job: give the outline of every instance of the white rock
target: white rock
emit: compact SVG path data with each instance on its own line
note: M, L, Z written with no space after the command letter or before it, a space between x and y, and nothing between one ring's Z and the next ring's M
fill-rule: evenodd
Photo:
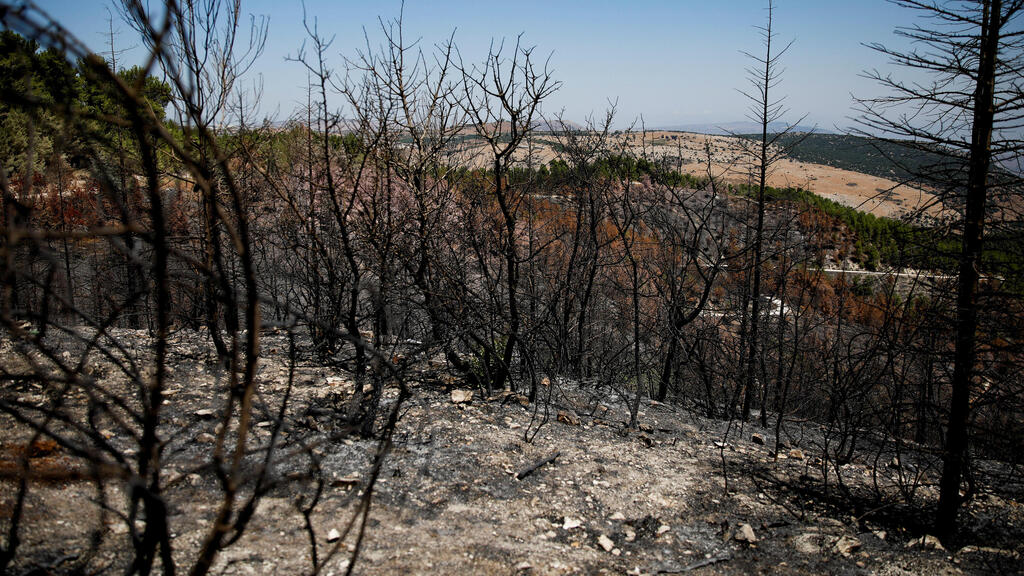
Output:
M838 540L834 546L836 551L846 557L848 557L862 547L861 541L855 537L843 536Z
M451 391L451 401L456 404L467 403L472 401L473 392L470 390L463 390L457 389Z
M614 543L607 535L601 534L598 539L599 544L606 552L610 552L615 548Z
M579 426L581 422L578 416L574 411L570 409L571 410L559 410L557 414L557 421L573 426Z
M750 524L741 524L739 529L734 536L735 540L750 543L754 543L758 541L753 529Z
M572 529L579 528L582 524L580 520L576 519L566 516L564 519L562 528L567 531Z
M326 539L328 543L334 542L340 539L340 533L335 529L331 529L328 533Z
M941 551L945 551L945 549L937 537L929 534L917 539L913 539L906 544L906 548L919 547L925 549L931 549Z
M805 554L818 554L821 550L823 541L826 537L819 533L808 532L801 534L790 539L789 543L796 551Z
M1020 558L1020 553L1014 550L983 546L969 545L964 547L963 547L956 553L957 555L978 554L983 554L1002 557L1004 558L1016 560Z

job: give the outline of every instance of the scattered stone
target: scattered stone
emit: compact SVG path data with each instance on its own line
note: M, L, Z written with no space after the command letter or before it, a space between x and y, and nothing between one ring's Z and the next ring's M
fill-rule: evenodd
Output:
M217 414L214 410L206 408L200 409L195 411L196 416L202 419L212 419Z
M340 533L335 529L331 529L328 533L326 539L327 542L330 543L334 542L340 539Z
M659 536L666 533L670 531L672 529L667 525L663 524L658 527L656 534Z
M741 542L756 543L758 540L751 525L746 523L745 523L740 526L735 535L734 539Z
M880 540L886 540L887 536L887 532L884 530L876 530L872 532L874 536Z
M1020 553L1013 550L983 546L969 545L961 548L957 551L956 555L981 554L995 556L1016 560L1020 558Z
M488 401L493 402L501 402L505 400L514 394L511 390L506 389L496 393L488 398Z
M614 543L607 535L601 534L598 538L598 544L607 552L611 552L614 548Z
M210 444L216 442L216 436L210 433L204 432L197 435L195 439L197 443Z
M797 448L793 448L789 450L788 455L789 458L799 460L803 460L805 457L804 453L801 449Z
M361 479L359 475L355 474L350 474L350 475L332 480L330 484L333 487L342 487L347 489L360 483Z
M859 550L862 546L861 541L855 537L843 536L834 544L834 549L845 557L850 557L855 552Z
M824 536L819 533L809 532L801 534L790 539L790 544L797 552L810 555L817 554L821 551Z
M527 561L523 561L516 565L515 570L518 572L523 572L528 571L532 569L532 565Z
M451 391L451 401L456 404L468 403L472 401L473 392L470 390L466 390L456 389Z
M569 425L576 426L580 425L580 420L577 414L571 409L565 410L559 410L558 412L557 419L558 421Z
M638 429L642 432L649 433L653 433L654 431L653 427L649 425L642 423L638 423L637 425Z
M616 512L609 518L613 521L624 521L626 518L624 514L620 511L621 512Z
M632 542L636 540L636 533L634 530L630 529L626 529L625 532L625 541L628 542Z
M907 548L919 547L923 549L930 550L945 551L945 549L937 537L929 534L919 538L913 539L906 544Z
M753 433L751 436L751 440L754 444L761 445L765 445L765 438L762 434L758 433Z
M562 528L567 531L579 528L582 524L581 520L576 519L566 516L564 519Z
M349 383L346 379L338 376L328 376L326 379L326 384L331 387L341 386L345 385Z

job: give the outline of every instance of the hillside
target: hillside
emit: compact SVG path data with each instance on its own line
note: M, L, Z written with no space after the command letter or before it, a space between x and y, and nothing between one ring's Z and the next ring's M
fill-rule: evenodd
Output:
M851 137L830 135L812 135L810 141L802 145L799 151L777 161L769 175L768 185L778 188L802 188L825 198L874 215L895 218L920 214L937 218L944 210L927 191L901 184L897 175L884 169L884 158L872 154L870 146ZM616 133L610 136L608 145L611 150L634 156L644 155L655 161L665 161L670 168L703 179L708 173L706 146L711 153L711 171L718 179L741 186L751 181L750 155L744 152L750 145L750 140L745 137L656 130L643 133L636 132ZM563 135L556 133L538 134L530 148L535 163L548 164L561 158ZM462 161L471 166L486 169L488 160L485 147L478 137L468 135L463 140ZM527 149L525 145L516 155L519 160L525 159ZM924 163L928 158L914 156L915 162Z
M889 142L857 136L833 134L805 133L794 133L781 138L779 145L788 149L788 156L794 160L813 163L898 181L910 178L912 174L925 168L945 164L946 158L938 153L930 153Z
M671 574L701 569L701 574L925 574L1008 572L1021 567L1021 485L1007 484L971 504L970 515L979 521L953 550L938 549L916 522L934 499L935 454L893 450L893 445L877 444L877 454L840 465L822 465L829 438L813 424L785 421L776 455L772 431L709 419L671 405L644 401L639 430L628 430L628 399L614 388L584 388L563 379L544 389L545 400L532 404L516 394L459 396L461 384L435 362L421 361L378 475L368 465L381 443L344 433L343 405L355 392L351 373L308 362L298 367L290 386L286 335L267 334L264 342L270 351L260 360L260 393L272 402L292 394L281 420L261 411L252 424L254 446L244 465L257 471L261 447L278 439L281 456L271 471L271 483L254 517L254 528L221 555L213 568L217 574L302 573L309 569L311 537L324 574L342 574L357 543L358 527L346 529L364 501L371 503L355 574ZM188 558L208 534L207 517L221 501L220 486L204 458L224 406L218 399L215 369L203 353L202 335L182 330L173 338L172 384L165 393L165 496L172 514L174 553ZM98 522L108 532L93 556L93 564L122 573L130 534L123 512L124 493L107 485L109 516L100 521L91 479L70 477L72 455L59 446L33 454L30 468L51 478L29 494L21 564L11 567L16 575L34 566L72 565ZM918 507L869 505L861 497L875 484L894 491L909 474L921 474ZM302 512L315 486L305 452L324 478L305 529ZM150 342L145 332L117 331L141 354ZM0 464L10 467L10 452L28 438L5 437ZM0 492L0 509L10 510L15 491ZM105 361L90 363L89 372L100 374L112 367ZM108 432L111 445L127 445L129 436ZM397 390L386 392L386 411L396 406ZM35 401L35 392L25 391L25 401ZM844 489L833 485L840 473Z
M455 31L440 37L382 16L353 51L331 42L356 38L310 13L287 64L302 72L306 88L284 125L261 121L260 83L249 83L267 40L267 18L243 16L236 2L168 2L161 17L135 4L118 13L149 52L144 67L119 57L113 21L108 22L110 52L95 53L32 3L0 12L0 182L0 575L509 574L971 574L1024 572L1024 208L1022 179L998 166L1010 141L983 146L987 134L1014 122L1015 99L1004 100L998 123L988 112L998 16L990 11L981 38L966 36L962 58L979 63L968 177L942 172L910 185L882 160L898 152L844 137L812 135L789 156L748 137L665 130L615 130L617 102L583 126L545 121L561 99L553 52L529 38L457 45ZM770 3L761 83L752 68L753 120L782 115L784 94L776 95ZM652 93L688 109L688 96L714 94L708 83ZM931 138L948 142L973 119L959 115ZM666 74L651 50L629 69ZM608 80L629 82L627 70L599 63ZM915 139L920 134L902 118L887 125ZM904 158L910 172L928 166L928 154ZM801 93L833 106L825 93Z

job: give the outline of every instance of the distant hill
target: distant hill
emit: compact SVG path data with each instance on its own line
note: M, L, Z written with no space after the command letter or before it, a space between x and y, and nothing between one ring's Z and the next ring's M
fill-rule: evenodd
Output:
M714 123L701 123L667 126L659 129L667 130L689 132L714 135L728 135L760 133L761 125L750 121L738 121L736 122ZM795 132L823 132L817 127L813 126L797 125L791 130ZM788 125L781 122L769 123L769 132L776 132L785 129Z
M781 146L788 146L800 140L787 154L794 160L825 165L894 180L906 179L914 172L949 163L949 158L937 153L918 150L872 138L837 134L813 134L793 134L782 137Z

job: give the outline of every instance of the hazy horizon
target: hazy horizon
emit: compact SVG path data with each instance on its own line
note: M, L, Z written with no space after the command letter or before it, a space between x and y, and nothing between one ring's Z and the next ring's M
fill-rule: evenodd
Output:
M742 0L726 3L643 1L627 6L608 1L585 2L581 0L546 2L525 0L509 7L461 0L429 3L411 0L404 5L405 34L426 50L453 34L466 62L482 61L491 42L523 35L523 42L549 58L555 76L563 86L544 103L544 113L583 123L590 114L601 117L612 101L618 104L617 128L642 120L649 129L737 123L745 120L747 103L739 90L747 89L746 69L752 62L740 52L763 53L760 35L754 27L765 24L765 1ZM773 94L786 97L787 120L829 132L852 124L847 118L854 115L852 94L865 98L883 93L874 83L860 76L865 70L886 68L886 59L862 44L874 42L895 46L904 44L893 33L895 26L912 24L915 13L881 0L858 2L783 0L776 3L774 26L779 46L794 42L782 60L782 81ZM285 59L298 53L305 37L301 5L261 0L241 3L244 14L270 18L266 48L242 85L261 88L260 115L283 121L305 102L305 72L302 65ZM327 55L334 71L344 72L344 56L352 57L369 42L375 48L382 38L378 19L397 19L403 6L400 1L361 3L312 0L304 5L310 20L316 18L321 33L334 41ZM97 53L109 52L108 8L115 19L116 45L123 63L138 63L145 53L111 3L47 0L38 4Z

